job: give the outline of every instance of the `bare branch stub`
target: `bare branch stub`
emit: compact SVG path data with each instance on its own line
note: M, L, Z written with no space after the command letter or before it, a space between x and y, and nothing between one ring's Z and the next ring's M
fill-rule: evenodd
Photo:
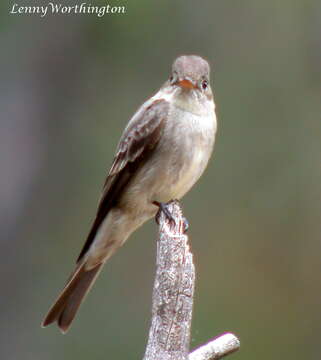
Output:
M193 351L189 354L188 360L218 360L229 354L230 354L238 350L240 346L240 343L238 339L234 334L230 333L226 333L212 340L206 344L201 346L197 349Z
M181 209L177 201L173 201L168 205L168 209L175 220L175 225L170 224L164 214L161 214L159 220L159 238L157 244L157 266L153 292L152 321L144 360L186 360L188 357L190 337L194 288L195 276L195 271L192 259L192 255L187 242L188 238L184 231L184 222Z

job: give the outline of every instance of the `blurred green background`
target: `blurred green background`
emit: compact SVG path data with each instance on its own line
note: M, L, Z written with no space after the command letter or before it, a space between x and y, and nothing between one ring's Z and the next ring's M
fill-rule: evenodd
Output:
M0 359L141 359L144 353L150 321L151 299L154 270L156 227L153 221L141 228L108 264L81 310L69 333L63 337L54 326L41 330L40 322L65 282L85 239L95 212L102 185L123 128L138 106L158 89L168 76L172 61L177 55L194 53L206 57L212 66L212 76L219 126L214 156L203 178L183 200L184 211L190 223L190 236L197 272L191 349L225 331L232 331L240 337L242 350L231 356L236 359L320 359L321 309L320 277L321 273L321 200L321 121L320 117L321 1L271 0L135 1L109 2L126 6L126 14L98 17L94 15L45 16L9 15L12 3L1 3L0 39L1 43L0 122L1 195L0 206L1 238ZM20 5L40 5L35 1L20 1ZM107 3L91 1L102 6Z

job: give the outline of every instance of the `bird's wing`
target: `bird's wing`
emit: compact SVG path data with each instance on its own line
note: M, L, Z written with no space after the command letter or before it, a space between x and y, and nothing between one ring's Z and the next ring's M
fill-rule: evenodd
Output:
M138 112L129 123L122 136L118 145L113 163L110 170L104 185L102 196L98 207L97 214L82 250L77 260L78 262L88 250L94 240L99 227L101 225L110 209L116 204L123 189L130 181L136 171L146 160L150 155L160 139L169 108L169 103L165 100L160 99L152 101L149 105Z

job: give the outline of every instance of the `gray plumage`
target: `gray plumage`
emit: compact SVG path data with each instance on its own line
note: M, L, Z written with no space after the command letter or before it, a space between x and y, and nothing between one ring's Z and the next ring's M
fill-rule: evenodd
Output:
M175 60L170 78L163 86L158 93L144 103L129 122L119 142L114 160L105 183L96 216L84 246L77 261L77 267L43 322L43 327L56 321L63 332L67 331L80 305L99 273L103 265L139 226L155 215L158 209L152 202L167 202L173 199L180 199L197 181L205 169L213 149L216 129L215 107L209 82L209 65L205 60L197 56L181 56Z

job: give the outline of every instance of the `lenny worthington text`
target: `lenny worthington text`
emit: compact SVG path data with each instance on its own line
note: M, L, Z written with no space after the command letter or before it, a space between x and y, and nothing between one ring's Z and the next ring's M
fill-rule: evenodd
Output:
M65 5L58 3L49 2L45 5L37 6L22 6L16 3L13 4L10 11L10 14L25 15L37 15L41 17L44 17L49 14L61 14L65 15L72 14L93 14L102 17L106 14L125 14L126 10L125 6L112 6L108 4L100 6L84 3L73 5Z

